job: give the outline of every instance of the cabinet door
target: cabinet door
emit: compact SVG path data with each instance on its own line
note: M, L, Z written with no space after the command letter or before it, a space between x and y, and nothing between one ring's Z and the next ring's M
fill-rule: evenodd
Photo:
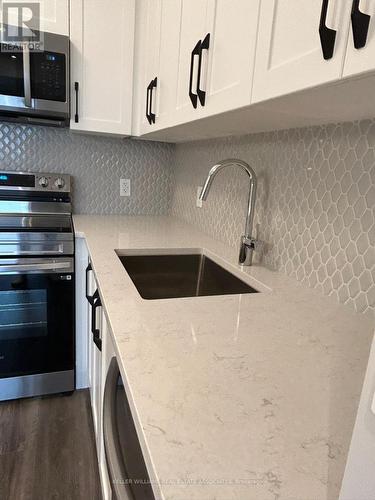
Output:
M42 9L41 30L53 33L69 36L69 5L68 0L44 0L42 3Z
M180 26L182 0L144 0L138 4L140 11L137 21L142 28L141 39L138 44L137 57L137 64L143 64L142 77L139 84L141 91L135 89L138 96L138 120L140 124L139 134L145 134L161 128L170 126L176 102L177 73L179 52ZM155 116L151 123L147 115L150 110ZM149 90L147 88L156 77L156 85ZM151 110L149 108L149 100L152 96Z
M142 88L140 93L141 121L141 126L143 132L148 132L154 124L149 122L150 116L150 111L155 114L156 102L155 104L156 94L156 87L151 86L152 81L157 78L159 73L159 63L160 41L161 18L162 0L144 0L143 10L141 15L142 29L143 27L142 35L144 44L139 55L143 60L143 78L141 81ZM150 109L150 99L153 98L151 104L153 109ZM156 86L160 80L159 77Z
M129 135L131 131L134 25L134 0L71 0L71 72L72 86L71 90L72 106L71 129L75 130L123 135Z
M192 53L198 42L203 40L209 30L210 24L208 20L209 13L214 9L215 0L182 0L182 5L180 27L180 37L178 63L177 78L177 83L175 107L171 121L175 124L182 123L199 118L201 115L202 108L199 104L194 108L189 94L190 80L191 78L193 94L196 94L198 71L198 55L192 56Z
M38 0L38 2L31 2L28 0L19 0L16 2L12 2L8 1L3 3L5 7L7 3L11 3L11 7L8 11L8 23L15 26L19 26L20 19L19 14L19 7L23 4L25 4L22 11L21 19L25 19L36 18L38 29L42 31L69 36L69 0ZM34 10L34 12L32 3L35 3L38 8L38 11ZM35 15L39 10L39 16Z
M159 65L157 73L157 86L155 91L156 99L155 101L156 107L155 111L156 117L155 123L152 129L158 129L170 126L176 102L177 72L179 61L179 51L180 25L182 0L161 0L161 7L160 41L159 52Z
M91 340L92 364L92 405L93 419L95 435L96 439L97 451L99 454L100 431L101 419L100 404L101 382L101 354L94 342L93 343L92 334L90 338Z
M104 392L108 369L112 358L115 354L114 346L111 337L111 332L103 310L102 315L102 354L101 399L101 413L103 413ZM111 486L108 474L104 445L103 426L103 417L101 421L100 440L100 451L98 455L100 476L102 486L103 500L110 500L111 496Z
M349 76L358 74L369 71L375 70L375 0L360 0L356 2L353 0L355 12L353 12L354 16L349 32L349 36L345 62L343 76Z
M202 69L203 80L201 86L206 92L206 101L203 116L211 115L245 106L250 104L257 34L259 10L259 0L216 0L215 4L210 6L207 25L210 36L210 47L208 51L204 51L207 60L207 84L205 84L205 61L203 58Z
M93 361L93 377L92 400L92 404L93 416L96 439L98 458L100 451L101 427L102 419L102 347L98 346L98 344L94 342L93 335L91 335L91 343L93 351L92 353ZM100 338L102 338L103 330L103 309L100 301L97 307L94 306L98 303L98 298L93 305L94 314L94 322L95 320L94 328L99 334Z
M257 102L311 87L341 78L348 36L351 5L351 0L262 0L261 5L253 89L252 102ZM323 33L334 37L334 32L327 32L326 27L332 30L337 30L334 44L330 38L324 45L329 53L333 46L333 54L326 54L327 60L323 56L319 31L321 20ZM324 17L324 5L328 7Z
M99 450L99 443L101 419L101 381L102 359L102 355L93 340L92 328L93 310L94 306L88 303L85 298L87 305L87 315L88 313L87 324L88 357L89 385L94 429L97 445ZM94 297L97 290L97 284L92 270L86 274L88 280L85 289L89 296ZM102 330L102 308L100 305L96 307L95 316L95 328L99 329L100 333Z
M88 384L90 392L91 403L93 406L93 398L94 376L94 348L92 340L91 327L91 305L84 296L84 308L86 316L84 323L87 329L86 333L87 347L87 355L88 377ZM90 297L92 297L96 289L96 281L92 270L85 275L85 280L87 279L87 283L85 282L85 288L84 292L87 292ZM88 265L90 261L88 259L87 263ZM86 269L86 263L85 266Z
M168 127L251 104L250 102L259 10L259 0L248 2L248 0L161 0L161 27L160 31L158 84L155 93L157 98L156 123L150 127L143 128L142 133ZM197 97L197 105L194 109L189 93L191 81L193 93L196 93L199 61L199 52L194 57L192 67L192 51L199 41L207 40L209 35L208 50L203 49L201 59L201 76L199 88L206 94L204 106Z
M92 272L86 271L89 262L87 246L84 238L76 236L75 241L75 279L76 327L76 388L80 389L89 387L88 357L89 337L89 315L90 307L86 297L86 293L91 283L90 276Z

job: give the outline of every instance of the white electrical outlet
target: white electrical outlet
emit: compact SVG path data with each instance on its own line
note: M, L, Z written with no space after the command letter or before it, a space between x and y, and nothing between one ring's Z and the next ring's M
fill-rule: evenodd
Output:
M202 202L199 198L201 192L203 187L202 186L198 186L197 189L196 203L196 207L201 208L202 208Z
M131 193L131 186L130 179L120 179L120 196L122 196L129 197Z

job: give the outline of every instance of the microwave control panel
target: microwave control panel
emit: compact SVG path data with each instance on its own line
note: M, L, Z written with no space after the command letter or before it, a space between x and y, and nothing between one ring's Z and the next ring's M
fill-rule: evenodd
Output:
M54 101L66 102L66 64L65 55L59 53L44 51L31 54L31 92L33 98Z

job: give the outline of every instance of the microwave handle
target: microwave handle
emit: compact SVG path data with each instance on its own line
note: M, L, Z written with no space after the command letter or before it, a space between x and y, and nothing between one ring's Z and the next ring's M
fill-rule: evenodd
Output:
M32 107L31 94L31 86L30 59L30 55L29 48L25 45L23 48L23 69L24 91L24 101L26 107Z

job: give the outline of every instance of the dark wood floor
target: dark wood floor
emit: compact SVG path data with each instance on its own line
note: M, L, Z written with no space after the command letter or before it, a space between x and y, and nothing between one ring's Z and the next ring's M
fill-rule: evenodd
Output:
M99 476L89 396L89 391L77 391L69 396L57 396L0 403L0 500L101 500Z

